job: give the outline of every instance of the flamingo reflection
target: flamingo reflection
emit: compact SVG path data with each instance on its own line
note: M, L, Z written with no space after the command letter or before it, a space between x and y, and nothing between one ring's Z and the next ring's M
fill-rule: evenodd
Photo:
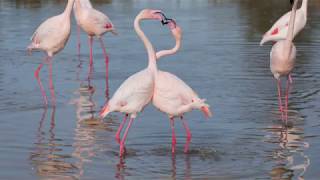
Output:
M273 139L268 140L268 142L275 143L279 144L279 147L275 149L272 154L272 159L276 159L276 166L271 169L270 173L271 179L277 180L282 179L290 179L293 177L298 177L299 180L304 180L303 176L307 169L310 164L310 160L307 155L304 154L304 151L309 148L309 143L305 141L303 136L304 134L304 129L300 127L289 126L279 125L273 125L269 128L267 128L267 131L271 132Z
M47 109L45 109L42 115L37 129L37 133L35 145L33 152L31 152L30 157L31 163L34 167L38 176L45 179L74 179L73 174L77 169L75 165L67 161L71 156L63 152L65 145L62 139L56 138L55 131L55 108L53 108L51 114L50 122L50 126L48 132L44 130L45 121L47 113Z
M109 141L113 141L111 134L107 134L103 137L99 137L98 134L101 135L101 132L111 132L114 130L109 127L108 123L105 123L99 119L95 117L95 111L96 104L93 100L93 96L95 92L94 86L90 85L90 81L88 79L87 83L82 83L77 91L79 95L78 98L74 99L73 102L76 108L76 112L77 122L75 130L74 141L73 145L74 149L72 156L77 159L76 167L79 169L78 178L84 177L85 164L90 163L93 157L97 156L97 153L106 151L112 148L110 143L105 143L109 136Z

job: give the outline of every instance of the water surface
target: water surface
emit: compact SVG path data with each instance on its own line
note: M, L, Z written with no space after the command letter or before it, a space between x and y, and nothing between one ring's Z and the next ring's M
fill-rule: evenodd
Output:
M295 40L298 51L296 67L293 74L294 86L291 93L289 107L289 127L283 127L277 108L276 85L269 68L269 55L271 44L259 48L259 43L261 36L279 16L290 9L289 2L243 0L239 1L221 0L196 1L190 0L178 1L128 1L124 0L110 1L94 1L93 5L108 15L118 29L119 35L105 34L104 39L110 58L110 94L130 75L146 67L147 57L143 46L133 30L133 21L136 14L142 9L148 7L162 9L167 16L175 18L183 30L183 46L179 53L171 57L164 58L158 63L160 68L175 74L183 79L211 104L215 116L206 121L200 112L190 112L185 117L189 123L193 137L188 155L182 152L186 137L181 123L177 121L176 125L177 141L177 154L170 154L171 136L168 118L151 106L146 107L144 111L135 121L128 137L127 147L128 155L121 161L118 156L119 147L114 139L114 134L124 115L114 113L101 122L97 120L97 113L105 102L105 68L102 51L96 40L94 46L94 68L93 77L89 83L86 79L88 70L89 54L86 34L81 35L82 46L80 60L76 54L76 30L74 18L71 37L65 49L55 57L53 65L55 88L57 99L57 108L43 109L41 93L32 73L45 56L42 52L28 56L25 49L33 32L40 22L53 15L60 13L64 9L65 1L17 1L1 0L0 5L0 60L2 64L0 68L0 110L1 114L0 137L0 179L250 179L317 179L320 175L319 171L320 99L319 63L320 21L320 3L310 0L307 26ZM157 50L173 46L173 40L168 29L157 22L142 22L142 27L150 38ZM45 66L40 74L45 87L48 88L48 70Z

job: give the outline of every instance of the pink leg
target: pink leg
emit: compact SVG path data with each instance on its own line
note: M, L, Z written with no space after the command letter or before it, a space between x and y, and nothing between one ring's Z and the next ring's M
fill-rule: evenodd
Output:
M175 153L176 139L174 125L174 118L170 118L170 123L172 131L172 153Z
M134 119L132 118L131 118L124 134L122 139L120 143L120 151L119 155L122 156L124 153L124 147L128 132L131 126Z
M54 108L56 104L56 100L55 95L53 82L52 77L52 58L50 57L48 57L49 63L49 84L51 96L52 101L52 105Z
M186 145L185 143L184 151L186 154L189 150L189 145L191 140L192 134L191 136L191 132L187 123L183 118L183 116L181 116L181 120L183 123L183 125L185 129L187 136Z
M78 24L77 29L77 44L78 52L78 56L80 56L81 42L80 35L81 29L80 31L80 27Z
M288 76L286 88L285 103L285 118L287 123L288 117L288 100L290 91L291 83L292 85L292 80L290 74Z
M115 136L116 141L120 144L120 135L124 125L125 125L128 115L129 114L126 114L118 129L116 133L116 138Z
M89 72L88 79L90 79L93 71L93 52L92 48L93 42L93 37L91 36L87 37L89 38L89 42L90 56L89 68Z
M100 40L101 47L103 51L104 59L105 57L106 72L106 93L105 91L106 95L106 99L107 98L109 97L108 86L108 73L109 75L108 71L109 67L108 68L109 64L109 58L107 54L106 49L104 45L103 40L102 41L101 37L99 37L99 42Z
M281 115L282 121L284 119L283 114L282 100L280 99L282 99L281 96L281 83L280 79L277 80L278 92L278 97L279 105L279 109L281 113Z
M39 73L43 65L42 62L38 67L34 73L35 78L36 78L40 88L43 98L45 106L49 105L48 104L48 102L46 94L44 90L43 86L39 77Z

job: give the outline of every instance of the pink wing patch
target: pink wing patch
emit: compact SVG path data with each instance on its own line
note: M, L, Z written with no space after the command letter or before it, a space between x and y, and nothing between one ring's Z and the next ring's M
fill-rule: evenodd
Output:
M279 28L274 29L271 33L271 35L274 35L278 33L279 32Z
M106 29L108 29L112 28L112 24L111 23L107 23L105 26Z

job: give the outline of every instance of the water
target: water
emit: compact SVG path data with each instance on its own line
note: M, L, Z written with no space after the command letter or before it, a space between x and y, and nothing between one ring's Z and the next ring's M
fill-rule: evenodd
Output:
M114 113L103 122L97 121L97 113L105 102L105 73L103 55L98 43L94 41L94 73L90 83L85 80L88 70L89 54L86 34L81 35L82 46L80 61L76 55L76 28L73 21L72 33L66 48L54 58L53 66L55 89L57 97L57 107L44 110L41 94L33 74L36 67L43 60L43 53L34 53L29 57L25 50L29 42L29 38L39 23L48 17L59 13L64 9L65 1L17 1L1 0L0 5L0 94L1 123L0 128L0 179L249 179L319 179L320 157L319 153L320 117L319 74L320 66L318 61L320 36L319 25L320 5L319 1L309 1L308 24L295 41L298 51L297 63L293 74L294 85L289 102L289 126L283 128L277 108L276 85L269 68L269 55L271 44L259 48L260 37L276 19L290 8L289 2L244 0L240 1L221 1L217 0L199 1L145 1L94 1L94 6L107 14L118 29L119 35L106 34L104 38L110 58L110 93L112 94L125 78L146 66L146 54L143 46L133 30L133 21L136 14L143 8L150 7L162 9L167 16L175 18L183 30L183 47L179 53L171 57L164 58L158 63L160 68L175 74L183 79L211 104L214 115L210 120L205 120L200 112L191 112L185 116L189 123L193 136L189 154L184 154L185 133L180 121L176 122L177 144L177 152L174 156L170 153L171 136L168 118L149 105L138 117L129 133L127 145L128 155L121 161L118 156L119 148L114 139L115 132L124 115ZM168 29L155 22L143 22L142 27L158 50L173 46L173 40ZM44 67L40 75L48 93L48 70Z

